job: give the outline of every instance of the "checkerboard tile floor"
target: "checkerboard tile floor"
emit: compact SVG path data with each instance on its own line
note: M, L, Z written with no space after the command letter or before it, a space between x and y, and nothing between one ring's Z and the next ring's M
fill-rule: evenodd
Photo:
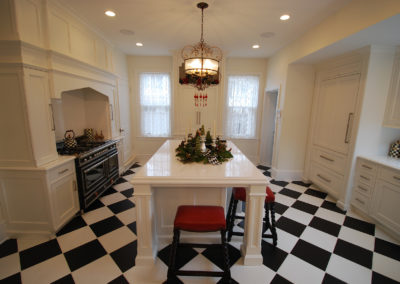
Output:
M269 167L257 166L271 182L271 188L276 194L276 212L278 239L277 247L271 246L271 239L264 239L262 245L263 265L259 267L244 267L240 257L241 237L234 237L229 245L232 278L238 283L400 283L400 244L354 213L341 211L328 196L311 185L296 181L288 182L271 180ZM27 239L10 239L0 245L0 283L133 283L132 276L137 247L136 226L136 212L133 200L134 190L127 181L134 175L140 165L135 163L100 199L95 202L85 214L77 216L71 221L52 238L47 240ZM222 266L221 254L218 249L198 249L184 248L178 251L177 266L186 269L203 269L220 270ZM158 276L161 282L166 279L167 263L170 246L168 245L159 251L154 278ZM174 283L218 283L219 278L205 278L181 277L176 279ZM236 224L235 230L243 230L243 222Z

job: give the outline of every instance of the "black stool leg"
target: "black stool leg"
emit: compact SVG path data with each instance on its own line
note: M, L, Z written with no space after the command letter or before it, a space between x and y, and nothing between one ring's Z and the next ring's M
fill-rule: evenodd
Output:
M226 224L228 232L229 232L230 222L230 220L232 212L234 196L233 195L233 191L232 193L229 204L226 216Z
M266 201L264 204L265 216L263 222L263 234L269 229L271 228L269 214L269 205Z
M228 223L228 240L226 241L230 242L232 237L232 235L234 223L236 212L238 202L239 201L234 199L233 204L233 206Z
M269 203L269 209L271 216L271 230L273 241L274 246L278 245L277 244L277 236L275 220L274 202L270 202L272 203Z
M169 264L168 273L167 275L168 279L173 279L175 276L176 278L176 270L175 265L177 249L179 244L180 230L178 229L174 229L173 241L172 244L170 254Z
M224 256L224 275L222 278L222 283L231 283L231 279L229 255L228 249L226 241L226 232L225 230L221 230L221 240Z

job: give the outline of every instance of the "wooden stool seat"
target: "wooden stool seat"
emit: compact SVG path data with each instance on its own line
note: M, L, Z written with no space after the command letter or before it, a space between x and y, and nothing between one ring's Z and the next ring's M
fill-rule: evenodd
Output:
M222 279L219 283L231 283L232 280L230 272L229 255L226 240L226 222L223 207L217 206L205 206L183 205L178 207L174 222L174 233L170 256L168 272L168 279L165 283L175 283L174 280L177 275L188 276L197 276L222 277ZM177 247L200 247L202 248L215 247L215 244L204 244L182 243L179 242L180 230L194 232L211 232L220 231L222 252L224 256L224 267L223 271L210 271L188 270L177 270L175 266Z
M277 243L277 236L275 222L275 213L274 209L275 199L275 195L269 187L266 187L266 194L264 206L265 211L265 215L263 221L263 225L262 238L272 238L275 247ZM226 218L227 222L228 242L230 242L233 235L239 236L243 236L243 232L237 232L233 231L235 219L245 219L245 217L236 215L236 210L238 201L246 202L246 189L243 187L234 187L232 190L232 194L228 209ZM271 234L264 233L269 229Z

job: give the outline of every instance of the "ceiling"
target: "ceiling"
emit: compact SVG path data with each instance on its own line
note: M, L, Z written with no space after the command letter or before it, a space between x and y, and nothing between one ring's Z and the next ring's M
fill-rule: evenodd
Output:
M269 57L278 50L300 36L308 30L350 2L350 0L234 0L208 0L209 8L204 10L204 38L207 44L220 47L227 56L244 57ZM171 55L172 50L181 50L185 45L197 43L200 39L201 10L195 6L201 0L58 0L84 21L94 27L126 54L139 55ZM116 17L111 18L104 15L105 10L112 10L116 12ZM291 14L291 19L287 21L282 21L278 18L283 14ZM127 35L120 32L122 30L130 30L134 33ZM253 49L252 44L260 44L260 49ZM137 47L135 42L142 42L144 47Z

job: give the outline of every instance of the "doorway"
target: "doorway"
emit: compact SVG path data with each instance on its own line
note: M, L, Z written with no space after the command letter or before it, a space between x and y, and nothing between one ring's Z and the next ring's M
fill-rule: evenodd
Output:
M275 89L276 90L266 91L263 100L263 109L261 131L260 156L260 164L271 167L272 163L273 152L274 140L276 125L276 118L277 106L279 90Z

